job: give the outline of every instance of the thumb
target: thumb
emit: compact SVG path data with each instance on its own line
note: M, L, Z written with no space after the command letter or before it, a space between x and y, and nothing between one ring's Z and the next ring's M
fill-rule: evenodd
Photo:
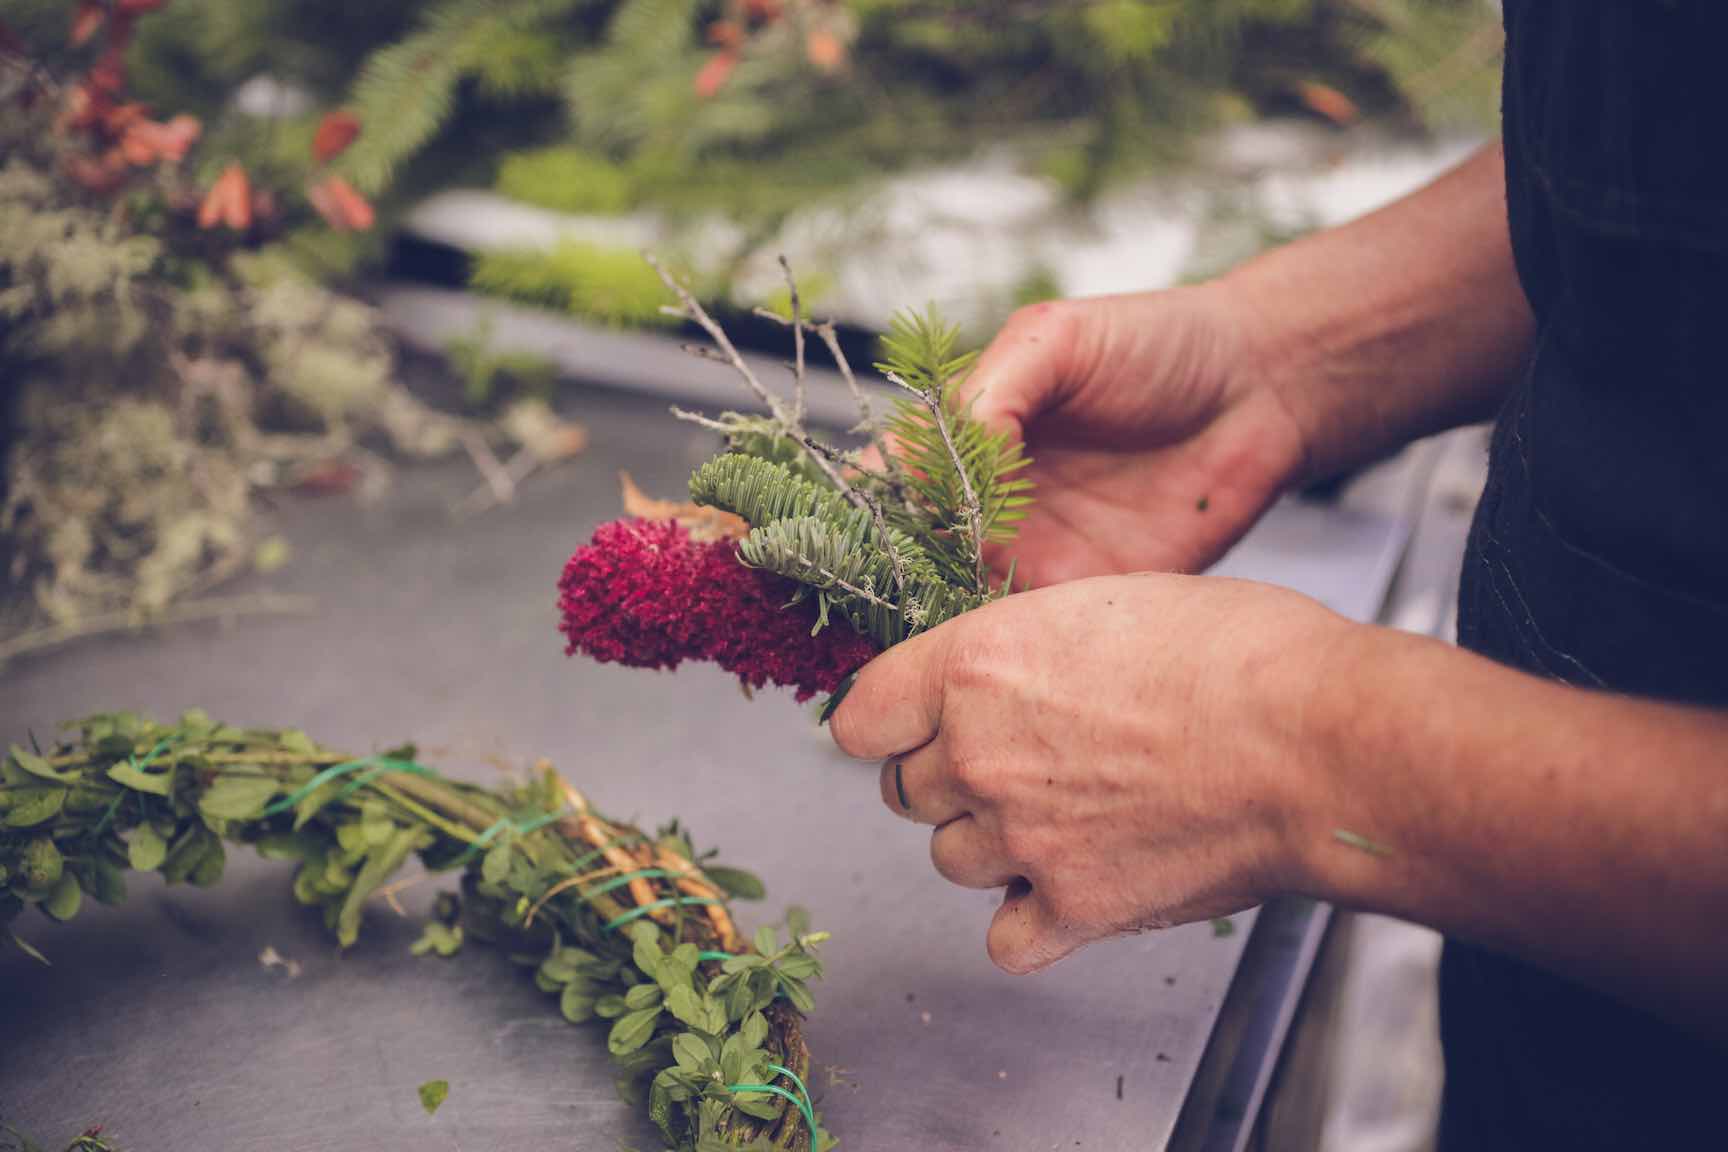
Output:
M1015 312L986 349L960 389L961 403L970 406L970 414L993 431L1007 431L1017 440L1022 439L1026 426L1044 411L1059 402L1069 386L1073 356L1079 333L1079 311L1071 302L1053 301L1025 307Z

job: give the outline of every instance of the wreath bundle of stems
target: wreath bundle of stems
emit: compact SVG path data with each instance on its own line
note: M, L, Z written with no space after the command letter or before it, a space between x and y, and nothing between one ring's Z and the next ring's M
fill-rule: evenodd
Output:
M62 922L76 916L86 896L107 904L125 899L125 871L159 872L170 884L214 885L222 876L227 844L249 845L267 858L296 861L294 895L319 908L343 948L356 941L366 907L415 856L429 872L460 872L462 894L442 893L414 952L450 955L473 935L534 968L534 979L571 1022L608 1021L607 1042L625 1099L641 1103L677 1152L759 1149L818 1152L832 1145L804 1085L811 1065L800 1022L813 1005L807 983L821 974L815 949L823 939L795 909L785 925L742 937L728 909L728 899L763 895L755 877L697 856L687 832L674 823L652 834L605 817L544 763L529 783L493 789L445 778L417 763L411 746L360 758L322 747L297 730L238 729L194 711L167 725L127 713L97 715L67 726L64 740L49 750L13 746L0 762L0 929L31 908ZM43 960L15 931L10 941Z

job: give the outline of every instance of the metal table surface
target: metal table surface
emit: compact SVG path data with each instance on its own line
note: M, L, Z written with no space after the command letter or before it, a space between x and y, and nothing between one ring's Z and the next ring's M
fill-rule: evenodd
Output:
M675 493L712 444L651 401L592 390L571 402L595 435L585 456L526 487L515 504L453 526L445 509L475 481L459 464L406 470L383 503L291 502L277 513L295 558L269 585L318 598L311 619L257 619L81 643L0 671L0 735L12 740L91 710L129 708L168 716L194 704L232 722L302 726L324 742L359 753L416 739L424 760L471 779L547 755L606 811L652 823L675 815L769 884L768 905L740 908L747 923L801 903L833 937L808 1034L819 1071L811 1083L831 1127L851 1149L1140 1149L1168 1145L1256 919L1246 912L1226 938L1202 925L1099 944L1041 975L1011 979L988 964L982 938L997 897L947 886L928 866L925 831L881 811L874 766L845 762L788 696L744 701L733 681L710 667L660 674L563 658L552 587L568 551L617 510L616 469L627 466L650 492ZM58 926L31 914L15 926L54 960L46 969L10 949L0 954L0 1117L52 1144L98 1122L129 1150L448 1149L660 1147L645 1119L615 1099L601 1032L564 1024L550 999L484 946L445 961L408 957L417 924L374 906L356 947L340 955L313 912L293 904L286 868L234 852L221 885L202 891L133 877L129 901ZM1398 517L1285 505L1227 563L1228 570L1297 585L1359 619L1376 614L1404 535ZM435 1118L423 1115L414 1089L432 1077L450 1081L450 1098ZM258 963L266 946L300 963L295 979ZM408 891L411 913L430 902L429 885ZM1232 1028L1233 1046L1259 1033Z

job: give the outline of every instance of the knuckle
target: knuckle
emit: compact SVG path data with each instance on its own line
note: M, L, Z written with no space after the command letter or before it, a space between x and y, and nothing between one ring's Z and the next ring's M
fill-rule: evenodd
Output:
M987 621L980 620L960 632L950 645L943 671L946 687L950 692L987 689L1012 658L1012 645L1004 630Z
M1021 306L1012 313L1004 327L1020 335L1038 332L1054 332L1063 330L1072 323L1076 312L1073 302L1066 300L1051 300Z
M983 798L992 794L995 774L988 762L973 749L963 745L950 749L948 760L948 774L955 786L967 795Z

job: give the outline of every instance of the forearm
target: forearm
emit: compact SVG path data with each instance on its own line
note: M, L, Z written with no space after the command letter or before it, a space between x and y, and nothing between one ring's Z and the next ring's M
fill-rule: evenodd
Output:
M1305 479L1319 479L1377 456L1413 438L1490 415L1519 372L1531 339L1532 321L1513 264L1506 211L1503 156L1498 144L1489 146L1423 190L1351 224L1310 236L1251 261L1216 283L1246 318L1248 385L1277 391L1301 430L1307 450Z
M1339 644L1326 689L1313 697L1314 788L1298 836L1309 888L1326 899L1404 917L1501 948L1699 1027L1728 1032L1728 716L1554 685L1437 643L1380 630L1358 629ZM1385 847L1382 856L1337 838L1338 828Z

